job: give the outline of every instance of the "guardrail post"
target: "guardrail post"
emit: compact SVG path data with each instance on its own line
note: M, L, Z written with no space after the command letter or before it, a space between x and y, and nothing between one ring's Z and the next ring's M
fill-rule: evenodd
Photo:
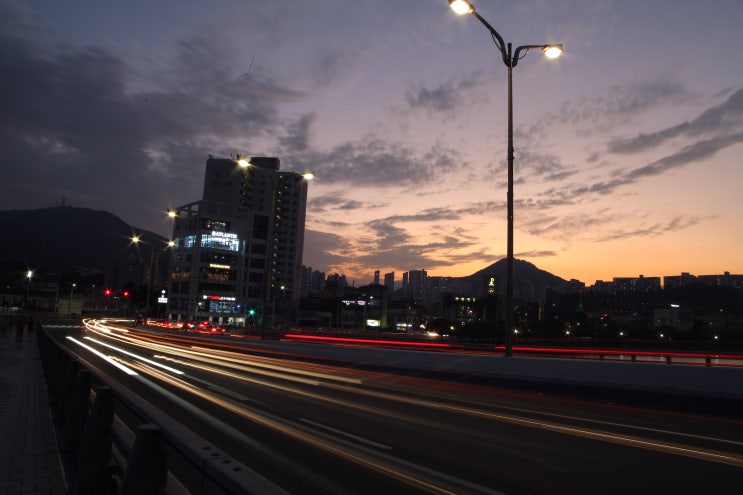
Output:
M666 363L668 364L672 364L672 358L669 354L669 356L666 356Z
M706 356L705 359L705 363L707 367L712 366L711 358L710 356Z
M52 387L52 397L53 409L55 420L64 420L65 408L70 394L74 385L78 370L78 363L73 359L68 357L60 372L60 376L56 382Z
M65 419L63 429L62 442L62 446L66 448L72 448L77 447L88 416L90 392L90 379L88 370L84 369L80 369L77 374L73 387L65 408Z
M111 447L112 443L110 429L113 422L114 412L114 406L112 392L109 387L101 387L97 389L90 414L82 432L77 460L77 471L74 479L75 489L70 491L72 495L107 495L112 493L112 481L109 469L109 464L111 457Z
M120 495L144 495L164 493L167 480L166 454L163 445L162 433L157 425L150 423L138 427L131 457L129 460Z

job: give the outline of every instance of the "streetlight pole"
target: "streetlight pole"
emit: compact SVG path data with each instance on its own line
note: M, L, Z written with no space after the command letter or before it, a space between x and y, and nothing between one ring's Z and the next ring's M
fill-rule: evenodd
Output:
M71 316L71 304L74 291L75 287L76 287L76 283L73 282L71 285L70 292L70 297L68 301L68 317Z
M500 51L503 61L507 67L507 105L508 119L507 166L508 170L507 185L507 266L506 301L505 356L512 356L512 339L514 328L514 298L513 294L514 286L514 273L513 230L514 217L513 172L514 153L513 138L513 103L512 72L519 59L524 57L531 48L542 50L548 58L557 58L562 51L562 44L526 45L519 46L513 53L511 43L505 43L502 37L474 8L467 0L449 0L449 6L459 15L470 13L480 21L489 31L496 46Z
M30 288L31 280L33 275L33 271L32 270L28 270L26 274L27 282L26 294L24 302L24 311L26 318L28 314L28 306L29 302Z
M152 284L154 283L154 269L155 249L153 245L150 245L150 253L149 272L145 305L144 324L146 325L149 318L150 301ZM170 240L165 247L158 251L158 255L165 251L174 247L175 243L173 240ZM141 240L140 236L134 235L131 239L134 244L138 245ZM170 216L170 209L169 214Z

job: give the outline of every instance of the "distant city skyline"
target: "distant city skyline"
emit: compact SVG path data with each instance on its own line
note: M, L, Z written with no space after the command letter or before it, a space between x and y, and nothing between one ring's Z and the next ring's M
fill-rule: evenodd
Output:
M506 256L506 70L485 28L471 16L456 16L443 0L353 2L330 0L321 7L305 0L269 2L227 0L100 3L79 1L0 0L3 87L0 138L3 148L0 210L41 208L61 203L112 212L130 224L169 237L172 224L163 212L200 196L207 156L277 156L284 170L317 172L309 191L303 264L368 284L375 273L425 268L431 276L467 276ZM743 195L743 65L737 62L742 36L743 3L736 0L639 2L600 0L499 2L480 0L475 7L513 45L563 43L563 57L549 61L533 50L514 70L515 154L515 256L565 279L575 278L586 283L636 275L743 273Z
M684 271L674 274L641 274L625 276L613 276L607 279L599 279L592 281L581 280L574 277L561 277L567 282L577 281L583 283L588 288L595 286L602 283L613 283L617 281L624 281L630 279L659 279L661 287L665 287L667 279L673 279L677 285L681 279L687 283L694 281L703 281L713 278L722 278L727 277L737 282L743 281L743 273L734 273L727 270L717 273L693 273ZM370 283L377 283L383 285L388 285L388 275L393 274L395 290L404 285L403 276L413 271L420 271L416 269L404 270L406 271L388 273L384 274L384 280L379 279L377 275L378 269L374 272L368 283L359 283L354 279L349 280L349 285L360 286L366 285ZM348 280L345 274L336 272L328 273L316 269L310 266L304 265L302 267L312 271L312 273L318 272L323 273L326 277L338 275L343 276ZM444 278L452 276L428 275L428 278ZM467 277L473 275L475 272L457 277ZM535 264L536 268L546 271L541 267ZM740 286L743 287L743 283L739 283Z

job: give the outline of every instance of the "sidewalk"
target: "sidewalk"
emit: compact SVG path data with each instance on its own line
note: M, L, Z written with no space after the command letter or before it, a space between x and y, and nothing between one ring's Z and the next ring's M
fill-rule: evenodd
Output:
M16 321L10 322L3 315L0 319L0 495L19 494L44 494L65 495L66 491L53 430L47 395L47 389L42 370L36 338L36 331L24 329L21 333L15 327Z

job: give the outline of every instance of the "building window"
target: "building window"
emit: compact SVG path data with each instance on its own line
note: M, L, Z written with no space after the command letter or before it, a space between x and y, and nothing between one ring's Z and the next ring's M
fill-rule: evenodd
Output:
M236 281L236 270L230 270L218 269L202 267L199 271L199 278L203 279L221 281Z
M174 279L189 279L191 276L191 270L189 269L179 269L181 270L176 270L171 273L171 278Z
M204 230L209 230L221 232L229 232L229 228L230 226L229 222L213 219L205 218L201 218L201 228Z
M197 236L193 235L189 235L184 238L183 245L186 248L191 248L196 244L196 240Z
M253 239L268 239L269 221L269 217L265 215L254 214L253 231Z
M203 248L220 249L232 251L239 251L240 242L236 234L223 233L214 231L210 234L202 234L201 239L201 247Z

